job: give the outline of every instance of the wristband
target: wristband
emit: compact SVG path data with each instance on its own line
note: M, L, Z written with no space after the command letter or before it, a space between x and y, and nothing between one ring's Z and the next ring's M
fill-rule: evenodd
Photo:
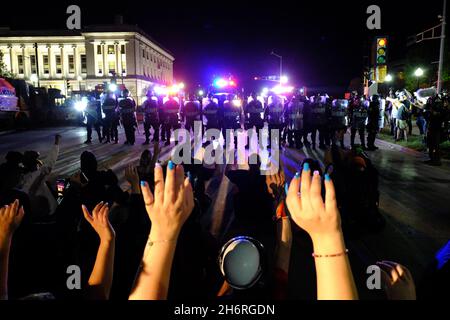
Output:
M175 242L178 240L174 239L170 239L172 240L166 240L154 241L150 241L150 239L147 243L147 246L151 247L152 246L155 244L166 243Z
M345 251L340 253L334 254L321 255L314 253L312 253L312 257L317 258L325 258L338 257L348 254L349 249L345 249Z

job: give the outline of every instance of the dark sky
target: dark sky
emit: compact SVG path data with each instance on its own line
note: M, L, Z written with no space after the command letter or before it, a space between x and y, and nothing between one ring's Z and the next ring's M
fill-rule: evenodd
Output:
M211 80L213 74L233 74L243 83L247 83L257 75L278 74L279 60L269 53L273 50L283 56L285 73L298 85L330 88L347 86L351 79L361 75L364 59L368 54L368 41L376 35L390 35L390 58L400 57L404 49L407 36L439 23L437 17L441 10L443 0L427 0L427 6L417 6L411 1L302 1L288 1L280 0L267 3L259 1L186 1L180 2L172 0L137 1L127 0L116 4L112 1L75 1L54 3L41 1L28 4L18 1L9 1L6 5L2 4L2 14L0 25L9 26L13 29L32 29L65 28L66 17L65 10L68 4L79 4L82 10L82 25L112 23L116 14L123 14L125 23L138 25L159 42L173 52L176 59L174 72L177 79L193 84L203 84ZM375 32L366 29L366 7L371 4L379 4L382 14L382 30Z

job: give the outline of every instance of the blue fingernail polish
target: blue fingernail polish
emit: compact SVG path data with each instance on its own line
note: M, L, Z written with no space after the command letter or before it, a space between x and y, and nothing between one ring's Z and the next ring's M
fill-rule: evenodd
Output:
M169 170L173 170L175 166L173 162L171 160L168 162L168 166Z
M329 175L330 174L325 174L325 181L329 182L330 180L331 182L331 179Z
M140 184L143 188L145 185L145 181L140 181Z
M186 174L190 182L192 183L192 176L191 172L187 172Z
M309 171L310 170L309 163L305 162L303 165L303 170L305 171Z
M300 172L296 172L295 176L295 180L296 179L300 178Z

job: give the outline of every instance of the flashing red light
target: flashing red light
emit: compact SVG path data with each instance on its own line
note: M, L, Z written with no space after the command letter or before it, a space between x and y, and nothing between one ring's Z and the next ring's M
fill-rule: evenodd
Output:
M233 86L232 87L236 86L236 85L235 81L231 80L229 82L229 86Z

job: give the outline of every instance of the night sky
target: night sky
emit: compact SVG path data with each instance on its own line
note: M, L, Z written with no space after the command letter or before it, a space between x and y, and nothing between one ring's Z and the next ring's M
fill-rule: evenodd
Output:
M64 11L69 4L78 4L82 8L82 25L113 23L115 14L123 15L125 24L137 24L155 39L171 51L176 59L174 69L176 79L191 84L204 84L210 82L213 75L233 74L246 86L256 83L251 80L254 76L279 74L279 59L269 54L273 50L283 56L284 71L295 84L332 91L345 90L352 78L360 76L364 65L364 56L368 56L369 42L376 35L390 35L389 59L395 59L404 53L407 37L439 23L437 16L442 9L442 0L428 0L427 5L419 7L410 1L306 1L273 1L269 3L258 1L186 1L180 2L171 0L142 2L127 0L118 4L113 1L77 1L52 3L41 1L28 4L18 1L10 1L2 6L1 26L8 26L14 29L64 29L67 16ZM382 31L369 31L366 27L366 7L371 4L379 4L382 12Z

